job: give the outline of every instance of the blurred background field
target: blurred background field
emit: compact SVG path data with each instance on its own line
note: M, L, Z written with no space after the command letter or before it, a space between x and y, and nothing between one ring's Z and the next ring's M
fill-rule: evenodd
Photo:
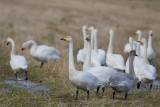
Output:
M126 61L128 56L123 53L124 45L128 42L129 36L133 36L134 40L137 40L137 36L132 34L138 29L142 30L143 37L148 38L148 31L152 29L153 31L153 47L156 53L156 59L150 63L157 68L157 79L160 79L160 13L159 15L160 7L160 0L88 0L20 0L0 0L0 81L1 79L0 88L5 88L12 91L8 93L0 91L0 106L26 106L30 107L35 106L41 107L60 106L151 106L160 106L160 89L152 92L146 91L134 91L134 89L130 92L127 100L125 102L123 94L116 94L115 100L112 99L112 90L108 88L103 96L101 92L98 97L95 94L95 90L91 93L89 101L86 98L86 92L80 91L78 101L74 101L75 89L70 83L68 77L68 43L60 41L61 38L70 35L74 41L74 49L75 65L78 70L82 70L82 64L77 64L76 57L77 51L83 47L82 25L92 25L99 30L98 41L99 48L103 49L107 51L109 38L109 34L108 32L111 27L115 31L114 46L114 53L122 54ZM29 63L29 80L42 84L50 88L54 92L51 94L37 94L29 93L25 90L20 88L14 88L3 83L9 77L14 77L14 74L9 65L11 46L7 46L7 37L13 38L16 44L16 53L26 56L27 60ZM21 49L22 43L31 39L35 40L39 44L45 44L51 46L53 46L62 52L61 56L61 60L55 61L49 61L42 69L38 68L41 64L29 56L29 48L22 52ZM23 72L22 74L17 74L23 77Z

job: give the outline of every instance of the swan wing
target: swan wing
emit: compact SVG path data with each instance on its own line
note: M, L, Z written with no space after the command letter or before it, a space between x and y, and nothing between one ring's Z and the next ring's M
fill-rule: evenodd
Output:
M119 70L125 70L125 62L122 56L117 54L107 54L106 63L109 67Z

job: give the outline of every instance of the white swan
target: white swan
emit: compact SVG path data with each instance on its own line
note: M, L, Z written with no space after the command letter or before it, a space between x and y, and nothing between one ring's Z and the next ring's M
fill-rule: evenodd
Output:
M93 54L95 54L95 57L92 57L92 61L93 59L92 63L94 61L96 62L92 64L95 64L92 66L101 66L105 64L106 57L105 59L106 55L106 54L104 50L100 49L98 49L98 42L97 38L98 30L96 29L94 29L94 47ZM96 60L95 61L95 59L96 59Z
M130 44L131 43L127 43L124 48L124 53L128 53L132 50L137 50L135 49L137 48L136 41L133 41L132 45L133 44L132 48L133 47L133 49L131 49Z
M13 40L14 39L8 38L7 39L7 44L8 46L10 42L12 46L11 56L10 54L11 57L10 62L11 67L15 74L16 79L17 81L17 72L24 71L26 76L25 80L28 80L27 70L28 66L28 64L24 56L18 55L16 55L15 44Z
M110 80L110 87L114 90L113 93L113 98L114 100L115 92L115 91L120 93L125 92L125 100L126 100L128 93L129 90L135 86L136 78L135 79L135 74L133 64L134 57L136 54L136 53L133 49L129 54L129 74L127 73L123 73L119 72L114 76L110 77L109 82Z
M79 50L77 56L77 62L79 63L83 63L86 57L86 41L85 41L87 33L86 32L86 31L88 27L86 26L87 25L83 26L82 30L83 34L84 44L84 48Z
M73 50L73 41L71 37L69 36L66 37L61 39L62 40L69 42L69 79L73 85L77 88L76 93L76 97L74 98L78 99L78 93L79 89L86 91L87 91L87 96L89 99L89 91L96 88L101 86L102 83L101 83L99 79L94 76L90 73L85 71L80 71L76 70L74 63Z
M151 29L149 32L148 42L147 55L149 61L152 61L155 57L155 53L152 47L152 38L153 34Z
M37 44L34 40L30 40L28 41L24 43L23 42L22 50L23 50L30 45L32 45L32 46L30 50L30 54L35 60L36 58L36 60L41 62L41 67L40 65L41 69L44 63L49 61L51 59L60 59L60 57L58 56L61 52L53 47L52 47L45 45L41 45L37 46Z
M122 56L118 54L113 54L113 44L114 32L112 29L108 32L110 33L110 38L108 50L106 56L106 62L107 66L117 70L124 71L125 69L125 62Z
M96 67L91 67L91 37L89 36L88 35L86 39L87 41L87 53L85 61L83 66L83 70L90 72L92 74L99 79L102 83L102 89L104 93L105 87L106 86L110 85L109 84L109 80L110 76L112 76L116 74L117 72L117 71L111 68L102 66ZM97 95L99 90L100 89L97 89Z
M137 30L137 31L133 33L136 35L138 35L138 41L142 39L142 34L141 30ZM143 57L144 55L144 46L142 45L140 45L140 57Z
M152 83L156 78L156 68L153 66L149 64L148 65L147 51L147 43L146 38L145 40L143 37L142 42L144 45L144 53L143 62L139 68L138 67L139 71L140 75L139 73L140 77L139 75L139 84L138 82L137 86L139 89L140 87L141 82L146 83L150 83L151 84L150 87L150 91L152 88ZM141 43L141 40L140 41Z

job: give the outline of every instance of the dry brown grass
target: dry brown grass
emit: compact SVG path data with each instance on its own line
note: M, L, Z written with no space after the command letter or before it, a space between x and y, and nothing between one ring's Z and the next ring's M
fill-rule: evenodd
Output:
M83 66L76 63L76 55L78 50L83 47L82 29L81 31L82 25L92 25L96 27L99 31L98 39L99 43L99 48L107 50L109 38L108 31L112 27L115 31L114 53L122 54L126 60L127 56L123 52L124 45L128 42L129 36L133 36L136 41L137 37L131 34L138 29L142 30L143 36L147 38L149 29L152 29L154 34L153 41L153 46L155 50L156 54L156 59L152 63L157 69L157 77L160 78L159 74L160 66L160 35L159 37L160 32L159 27L160 29L160 13L159 15L160 7L160 1L156 0L141 0L137 1L125 0L112 0L114 1L106 0L49 0L0 0L0 57L0 71L2 75L2 78L7 78L8 74L13 76L13 72L9 69L9 57L10 49L6 45L6 38L10 37L14 39L16 43L17 54L21 54L25 56L29 62L29 68L31 72L29 72L30 79L34 81L41 82L47 85L53 89L57 90L53 96L42 96L43 98L48 100L46 106L52 106L52 104L56 104L58 106L99 106L97 105L106 106L115 106L119 105L124 106L148 106L147 100L148 96L152 102L157 104L157 100L159 92L154 96L151 94L145 95L141 94L129 95L128 100L123 102L122 95L118 97L118 100L113 101L111 98L111 93L104 96L96 97L93 93L90 100L85 100L85 93L80 94L80 101L73 101L74 91L74 87L71 86L68 77L68 43L59 40L63 37L69 35L73 38L74 42L74 50L76 69L81 70ZM29 49L26 49L23 53L21 50L22 43L31 39L35 40L39 44L44 44L48 45L53 46L58 49L62 52L61 57L63 59L55 62L51 61L47 64L44 65L43 69L37 69L40 63L36 61L29 56ZM41 105L45 105L42 103L38 103ZM37 97L33 98L37 100ZM137 105L141 103L143 105ZM57 84L54 82L59 82ZM26 98L30 100L30 98Z

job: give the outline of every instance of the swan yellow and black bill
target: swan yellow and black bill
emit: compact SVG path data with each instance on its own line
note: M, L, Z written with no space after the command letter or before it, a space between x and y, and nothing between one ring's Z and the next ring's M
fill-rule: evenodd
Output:
M132 34L137 35L137 31Z
M59 40L62 40L66 41L67 38L65 37Z
M92 29L89 27L88 26L87 31L90 31Z
M7 42L7 45L9 45L9 42Z
M142 41L140 40L138 41L136 41L142 44Z
M150 35L153 36L153 34L154 33L150 32Z
M90 36L88 34L86 37L87 42L88 41L90 40Z
M22 52L25 48L25 46L22 46Z

